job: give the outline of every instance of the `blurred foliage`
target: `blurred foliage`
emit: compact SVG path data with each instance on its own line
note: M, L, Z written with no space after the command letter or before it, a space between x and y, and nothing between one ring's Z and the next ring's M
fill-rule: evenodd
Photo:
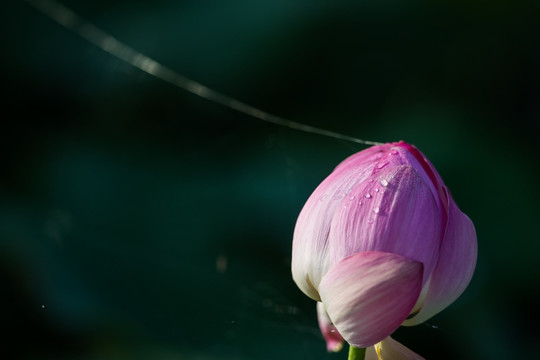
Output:
M195 96L144 73L98 49L22 1L7 0L0 7L2 41L3 165L0 180L0 266L4 289L2 298L7 334L3 341L2 358L41 359L346 359L346 353L327 354L316 324L315 304L297 289L290 276L290 247L296 217L309 194L342 159L363 147L264 123ZM394 337L428 359L533 358L539 335L537 301L540 281L536 224L539 200L538 142L540 113L540 9L538 3L501 1L216 1L63 1L65 5L121 41L170 68L212 88L285 118L374 141L406 140L418 146L436 166L462 210L475 221L479 239L479 257L476 275L462 298L427 324L398 330Z

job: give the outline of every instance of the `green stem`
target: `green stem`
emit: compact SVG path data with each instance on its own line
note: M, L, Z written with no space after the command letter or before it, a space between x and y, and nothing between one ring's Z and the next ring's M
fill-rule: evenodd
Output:
M365 359L365 355L366 349L364 348L358 348L351 345L350 345L349 349L349 353L348 360L363 360Z

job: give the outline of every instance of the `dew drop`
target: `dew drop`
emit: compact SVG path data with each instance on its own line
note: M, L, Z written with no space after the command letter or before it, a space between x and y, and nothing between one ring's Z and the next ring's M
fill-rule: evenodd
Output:
M389 185L387 184L389 184L387 180L383 179L381 181L380 179L380 184L385 187Z
M381 169L387 165L388 163L389 162L385 162L377 164L377 168L380 169Z
M396 150L394 149L390 151L391 156L392 155L396 155L400 153Z
M362 201L359 201L358 204L360 207L362 205Z
M379 188L375 188L374 190L375 192L379 192Z
M349 197L349 200L352 201L355 199L355 195L353 195Z
M371 194L370 195L369 193L365 195L365 198L369 198L368 199L372 197Z
M380 209L379 207L375 207L373 210L374 213L377 214L379 213Z
M375 221L372 219L368 219L367 223L368 221L368 224L371 224Z
M372 179L369 179L368 182L371 183L375 180Z

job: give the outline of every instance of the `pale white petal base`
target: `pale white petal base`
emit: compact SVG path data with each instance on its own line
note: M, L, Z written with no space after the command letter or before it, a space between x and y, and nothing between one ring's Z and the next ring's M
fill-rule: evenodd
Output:
M412 351L403 345L392 338L388 337L382 341L378 343L373 346L366 349L366 355L365 360L424 360L424 358L417 354Z

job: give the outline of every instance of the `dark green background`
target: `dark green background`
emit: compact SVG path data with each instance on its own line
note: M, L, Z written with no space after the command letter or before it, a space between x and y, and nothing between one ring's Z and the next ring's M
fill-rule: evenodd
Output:
M2 175L0 179L0 253L2 296L2 350L11 359L346 359L346 353L327 354L316 323L315 304L297 289L290 276L291 240L296 217L310 193L343 158L365 147L272 125L204 100L144 73L97 48L21 1L7 0L0 7L2 112ZM322 1L128 0L124 1L67 1L61 2L123 42L172 69L221 92L285 118L374 141L405 140L418 146L435 164L462 210L474 220L479 238L479 259L473 282L458 301L424 325L399 329L395 337L428 359L529 359L537 355L540 276L538 266L540 71L540 6L517 1Z

